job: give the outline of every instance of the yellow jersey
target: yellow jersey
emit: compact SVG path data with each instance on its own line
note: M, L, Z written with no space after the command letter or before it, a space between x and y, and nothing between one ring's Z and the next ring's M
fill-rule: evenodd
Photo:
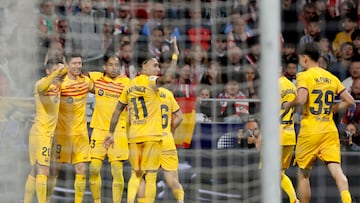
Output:
M343 91L345 91L345 87L341 83L337 77L333 75L329 72L319 67L312 67L305 71L298 73L296 81L297 81L298 89L303 88L307 89L308 95L307 102L304 104L303 109L300 132L302 134L315 134L331 132L337 131L337 129L333 119L333 111L332 107L335 100L335 96L339 94Z
M58 122L56 129L57 133L63 133L66 135L80 135L87 131L86 110L86 105L87 95L89 91L93 88L93 83L88 77L83 75L79 76L74 80L69 79L67 74L61 84L61 92L59 117Z
M35 103L36 113L33 125L31 129L40 134L44 133L53 136L54 130L55 130L58 119L59 108L60 100L59 102L60 96L60 83L54 84L50 84L43 93L39 93L38 88L44 83L46 83L46 80L53 80L53 77L44 77L36 82L35 87L34 95ZM53 73L58 75L58 71Z
M282 146L289 145L295 145L296 143L296 137L295 133L293 116L295 107L293 107L286 110L281 108L280 111L280 143ZM296 88L294 84L284 76L283 76L279 78L280 98L280 103L282 104L286 102L292 101L295 99L296 95Z
M119 76L113 79L109 77L105 76L105 74L101 72L89 72L90 79L94 80L95 100L95 105L91 120L90 127L103 130L109 130L110 125L110 121L118 100L125 88L129 85L130 81L129 77L123 76ZM116 129L120 129L121 128L126 129L127 121L127 111L123 111L120 116L119 122Z
M158 92L156 85L157 76L152 76L140 75L131 80L129 85L126 89L121 95L119 99L120 102L128 105L129 121L130 121L128 134L129 142L132 143L148 141L158 141L162 140L163 131L162 127L162 123L160 105L160 100Z
M162 145L162 147L163 151L176 149L176 148L172 132L171 131L171 126L172 114L175 113L180 110L180 108L174 97L172 92L164 88L159 88L159 92L161 105L162 122L162 126L164 134Z

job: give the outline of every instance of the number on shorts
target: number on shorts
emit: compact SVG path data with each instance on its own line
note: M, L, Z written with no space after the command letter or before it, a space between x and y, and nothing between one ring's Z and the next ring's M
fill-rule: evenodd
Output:
M145 103L144 97L140 96L142 97L132 98L131 97L131 101L133 105L134 109L134 111L136 119L139 119L139 109L137 103L137 99L140 102L142 111L143 113L143 118L146 118L148 115L147 109Z
M56 154L56 158L59 159L60 159L60 155L62 150L62 146L59 144L57 144L56 147L56 152L55 150Z
M50 156L51 148L43 147L42 150L42 154L41 152L42 156L48 157L46 156Z

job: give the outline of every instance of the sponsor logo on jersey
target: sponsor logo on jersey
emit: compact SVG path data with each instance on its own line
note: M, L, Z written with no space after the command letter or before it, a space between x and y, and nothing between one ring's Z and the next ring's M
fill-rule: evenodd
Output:
M98 91L98 95L101 96L105 95L104 94L104 90L103 89L99 89Z
M67 103L71 104L72 102L73 104L73 98L72 97L68 97L67 99Z

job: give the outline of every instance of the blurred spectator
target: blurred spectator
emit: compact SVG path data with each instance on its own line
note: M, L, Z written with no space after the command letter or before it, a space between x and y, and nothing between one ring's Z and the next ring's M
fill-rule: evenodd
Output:
M326 58L328 62L328 66L333 63L337 62L337 59L333 54L331 50L330 45L328 38L324 35L320 35L318 41L315 40L317 43L320 49L321 55Z
M318 17L312 17L314 18L310 19L307 25L307 34L303 35L300 39L299 44L299 46L302 46L303 44L315 41L318 41L318 39L320 36L320 31L321 33Z
M186 61L190 66L191 70L191 74L190 79L193 84L199 84L204 74L207 69L208 61L208 56L206 51L201 44L197 43L192 45L188 53Z
M354 122L351 122L347 124L345 128L345 132L341 133L340 135L340 139L341 145L343 150L350 151L355 151L359 152L360 150L360 129L358 124Z
M247 40L247 46L249 50L249 52L246 56L247 62L252 65L256 65L260 59L260 51L259 36L252 36L254 37L249 37Z
M209 50L208 55L211 60L215 60L216 61L223 67L227 66L228 62L227 49L227 43L226 36L222 33L220 33L215 36L216 39Z
M298 71L298 65L299 61L297 55L292 55L291 57L284 61L285 63L284 72L284 76L289 79L289 80L295 84L296 84L296 75Z
M260 84L261 80L260 79L260 75L256 68L253 66L247 66L244 73L244 81L241 83L240 88L243 93L250 99L256 99L260 98ZM255 114L260 112L260 103L258 102L249 102L249 113L251 114Z
M329 64L329 60L328 57L327 57L323 55L321 55L318 60L318 63L319 67L326 69L328 69L330 62Z
M191 70L190 65L189 65L185 64L187 65L182 66L179 71L179 76L176 85L175 89L173 89L174 95L175 93L180 96L177 97L193 98L196 98L196 84L194 84L191 80Z
M212 95L218 95L223 88L224 80L222 72L222 68L221 68L220 64L215 61L212 61L208 63L207 68L202 77L200 83L202 84L209 85L211 88Z
M65 52L68 53L80 52L84 60L96 57L102 56L102 42L101 38L102 28L102 24L100 18L104 16L100 16L97 12L93 10L92 0L79 0L79 6L81 10L80 12L69 18L69 29L68 36L66 41Z
M54 4L52 0L42 0L40 4L39 25L39 29L40 33L39 34L41 41L42 46L47 47L48 47L50 40L56 38L57 28L58 18L55 12L55 8Z
M346 89L350 91L350 88L353 83L354 80L358 78L360 78L360 58L358 57L353 57L353 61L352 59L349 70L350 76L344 80L343 79L342 83L346 88Z
M297 28L298 21L298 17L296 5L296 2L292 0L281 0L281 20L282 24L281 29L282 27L282 33L285 43L289 43L294 44L298 43L298 41L301 35L302 34L298 32L298 26Z
M228 43L228 49L232 47L237 46L241 48L242 49L247 49L247 39L252 36L252 35L247 32L246 28L247 26L245 21L242 16L238 16L233 18L232 19L232 23L233 29L229 33L227 37Z
M343 115L342 123L347 124L352 121L358 124L360 123L360 103L356 103L356 105L349 108L347 110L344 116ZM358 79L354 79L350 89L351 89L351 94L355 100L360 100L360 78L356 78Z
M234 3L234 8L239 11L242 16L248 25L253 29L257 28L258 17L257 14L257 1L255 0L235 0Z
M200 87L197 95L196 112L203 120L201 121L214 121L212 108L213 106L211 101L201 101L201 99L207 99L212 98L211 89L211 87L207 85L200 85Z
M225 25L221 30L221 33L225 33L223 34L228 35L234 28L234 24L238 22L236 21L240 18L244 20L242 17L241 13L243 13L238 9L233 9L231 12L230 18L230 22L226 24ZM250 37L254 35L254 33L250 26L247 24L245 24L245 27L247 35Z
M69 25L68 24L68 20L64 18L60 19L59 19L57 27L58 34L57 36L58 40L62 46L64 49L65 47L66 41L66 37L68 30Z
M261 139L260 124L258 120L256 118L252 116L248 116L248 119L247 119L243 129L239 129L238 134L238 143L240 148L255 148L259 150L261 145Z
M43 64L44 65L48 64L48 61L51 59L56 59L58 61L62 61L65 65L65 55L64 50L61 44L58 40L52 40L50 43L49 49L48 49L45 57L43 61L44 61ZM45 73L45 71L43 70L41 71Z
M225 70L224 73L226 76L226 78L230 78L232 77L237 78L238 82L242 82L241 80L244 70L244 59L242 51L239 47L236 46L231 48L228 51L228 61L229 61L228 65Z
M310 3L305 3L303 7L302 12L299 17L299 21L298 24L301 29L299 30L303 33L299 33L302 35L306 35L309 34L309 29L308 31L310 20L313 19L316 15L316 8L314 3L308 2Z
M351 39L354 46L354 56L358 57L359 55L360 57L360 30L356 29L351 35Z
M171 44L165 42L164 39L164 31L162 26L157 26L159 27L156 27L152 30L149 43L147 49L151 57L155 57L158 61L164 53L165 52L169 52L171 47Z
M115 18L114 9L112 6L113 5L113 1L107 0L92 0L93 4L93 8L98 14L100 16L104 17L104 18L113 20Z
M338 9L338 13L337 11L335 15L332 10L331 12L332 6L329 7L330 10L329 10L327 18L326 27L326 34L328 38L331 43L335 38L336 34L342 30L343 30L342 25L343 21L345 17L348 13L356 13L356 9L354 5L354 4L349 1L344 1L340 2L339 0L331 0L330 3L331 4L337 1L337 4L336 9Z
M165 15L165 9L163 3L158 2L154 2L151 6L150 17L144 26L143 33L144 35L149 36L151 35L151 31L160 26L163 27L163 22Z
M184 39L185 41L185 49L189 49L192 45L200 43L202 47L203 47L205 51L208 51L211 45L211 27L203 22L201 16L201 9L196 7L194 7L190 8L190 18L188 24L185 25L185 31L184 31L186 39Z
M332 46L333 52L336 56L340 54L340 47L343 43L348 42L352 42L351 36L352 34L355 30L357 26L357 15L353 14L354 13L350 13L346 15L342 24L342 31L341 31L337 33L335 38L332 43Z
M125 75L131 79L132 79L137 75L138 71L134 65L132 55L132 48L130 44L130 42L125 42L120 45L120 58L119 56L120 62L120 71L122 75Z
M78 5L77 6L77 1L71 0L61 0L57 5L55 9L58 16L64 18L70 16L71 16L80 12L80 9Z
M115 30L114 33L115 35L120 34L129 34L130 32L129 28L130 24L131 15L130 11L130 7L128 3L121 3L123 4L119 4L116 9L116 17L114 23Z
M285 43L283 47L282 48L282 60L286 61L287 60L288 60L295 55L295 56L297 55L296 50L296 45L292 43Z
M331 65L328 70L333 74L338 77L340 81L342 81L348 77L350 76L349 69L350 65L353 55L353 46L351 42L346 42L340 47L341 57L338 62Z
M246 95L240 90L240 85L238 81L234 78L229 78L224 88L223 92L220 93L217 98L222 99L240 99L240 101L228 101L226 100L220 101L220 112L219 117L223 119L224 122L235 123L241 123L245 122L249 114L249 102L247 101L241 101L241 99L247 99Z
M104 54L110 51L111 53L115 53L114 34L113 36L114 30L114 28L113 21L112 21L108 19L104 21L102 31L102 54Z

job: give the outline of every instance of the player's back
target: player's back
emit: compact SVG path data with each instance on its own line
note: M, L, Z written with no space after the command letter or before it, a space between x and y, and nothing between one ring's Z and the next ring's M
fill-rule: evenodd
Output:
M308 92L308 99L303 108L303 112L301 124L301 131L310 134L324 133L328 132L337 131L333 118L333 112L332 108L335 102L335 96L345 90L345 87L341 83L337 77L333 75L329 72L319 67L313 67L298 74L297 77L297 82L298 88L306 88Z
M121 95L119 100L120 102L128 105L128 108L130 124L128 137L130 142L140 142L152 140L162 140L162 136L163 132L162 127L160 104L160 100L156 84L157 76L151 76L141 75L134 78L130 83L128 87L125 92Z
M164 88L160 87L159 90L160 99L161 103L162 125L162 126L164 133L164 137L162 145L163 150L171 150L176 149L172 132L171 131L172 114L180 110L180 108L173 95L172 92Z
M294 111L294 107L293 107L289 109L280 109L280 141L281 145L295 145L296 141L294 126L293 117ZM283 76L279 78L280 96L280 103L282 104L286 102L292 101L295 99L296 95L296 88L294 84L288 79L284 76Z

